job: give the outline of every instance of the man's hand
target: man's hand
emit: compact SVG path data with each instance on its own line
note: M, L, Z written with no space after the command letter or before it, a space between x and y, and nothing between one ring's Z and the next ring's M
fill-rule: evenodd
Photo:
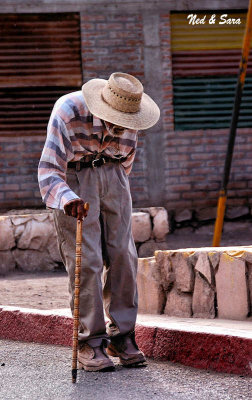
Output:
M88 203L83 203L85 202L81 199L75 199L64 205L65 214L82 220L87 216L87 214L89 207Z

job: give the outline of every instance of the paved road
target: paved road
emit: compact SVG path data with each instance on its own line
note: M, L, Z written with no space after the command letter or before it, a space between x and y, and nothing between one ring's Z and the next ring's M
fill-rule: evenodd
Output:
M149 361L147 368L127 369L117 365L115 372L97 373L90 373L79 371L76 385L71 383L71 348L0 340L0 400L82 400L151 400L155 399L160 400L223 400L252 399L252 378L233 375L221 374L198 370L166 362Z

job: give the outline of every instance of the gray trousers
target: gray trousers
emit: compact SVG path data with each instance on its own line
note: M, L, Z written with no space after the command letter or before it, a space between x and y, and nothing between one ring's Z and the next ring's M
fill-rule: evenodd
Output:
M137 288L136 284L137 264L137 254L131 228L132 203L128 178L121 164L108 163L98 168L85 168L78 172L73 169L67 169L67 182L71 189L86 202L90 204L89 212L83 223L82 261L81 270L79 342L87 341L92 346L100 345L101 341L108 337L105 324L104 311L110 320L110 333L115 335L128 333L134 330L137 311ZM75 266L75 250L76 218L67 216L60 210L54 209L54 216L60 252L69 277L70 306L73 314Z

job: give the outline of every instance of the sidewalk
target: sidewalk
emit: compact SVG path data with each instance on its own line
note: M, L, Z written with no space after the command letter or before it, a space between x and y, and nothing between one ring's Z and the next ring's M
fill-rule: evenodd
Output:
M210 320L168 317L164 315L139 315L137 320L136 337L138 344L148 357L158 360L167 360L198 368L230 373L252 376L252 321ZM63 272L52 273L26 274L19 273L0 279L0 303L4 304L0 309L0 338L23 341L71 346L72 339L72 320L68 306L67 277Z

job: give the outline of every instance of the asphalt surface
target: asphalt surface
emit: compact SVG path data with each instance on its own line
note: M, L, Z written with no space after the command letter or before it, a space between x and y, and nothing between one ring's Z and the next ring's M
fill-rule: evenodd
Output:
M0 340L0 400L23 400L78 400L82 399L89 400L128 400L132 399L143 400L157 399L162 400L216 400L223 400L252 399L252 379L247 377L202 371L167 362L160 362L148 360L148 366L144 368L127 369L117 364L115 372L92 372L78 371L77 384L71 384L71 348Z

